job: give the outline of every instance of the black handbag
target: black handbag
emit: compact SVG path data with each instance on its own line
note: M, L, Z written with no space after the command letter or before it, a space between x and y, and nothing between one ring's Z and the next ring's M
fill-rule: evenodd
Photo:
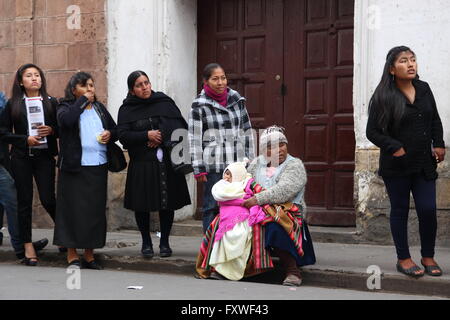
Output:
M108 171L113 172L119 172L123 170L127 167L127 164L123 151L120 146L119 146L115 143L109 143L107 147Z

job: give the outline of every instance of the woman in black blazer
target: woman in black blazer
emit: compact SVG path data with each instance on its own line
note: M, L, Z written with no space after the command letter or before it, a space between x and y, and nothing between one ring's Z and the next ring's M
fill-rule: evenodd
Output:
M65 91L65 97L58 106L57 115L60 131L60 155L58 159L59 174L58 182L54 244L68 248L67 260L69 264L82 267L76 249L85 249L83 265L87 268L94 269L103 269L94 259L94 249L104 247L106 240L106 210L108 167L107 149L117 140L116 124L103 104L97 101L95 94L95 88L92 76L84 72L79 72L70 79Z
M424 267L426 273L432 276L440 276L442 271L434 259L434 252L437 227L436 204L436 180L438 176L436 169L438 163L444 160L445 152L445 144L443 138L443 128L432 92L428 84L420 80L417 73L417 65L415 53L408 47L400 46L390 50L387 57L382 78L370 101L369 108L369 116L366 133L368 139L380 148L380 157L379 174L383 179L391 204L390 221L391 229L398 257L397 271L413 277L420 277L424 275L424 271L415 264L411 258L409 250L407 229L410 198L410 192L413 196L418 217L422 258L421 263Z
M36 183L41 203L54 221L56 205L55 196L55 157L58 153L57 142L58 128L56 118L56 109L57 103L56 99L49 97L46 90L46 81L42 70L34 64L25 64L18 69L15 78L12 91L12 97L8 102L2 115L2 123L8 131L3 141L12 144L11 153L11 167L17 190L19 231L25 247L25 257L22 262L30 266L34 266L38 263L36 253L32 243L32 214L33 192L33 176ZM38 135L30 135L26 105L31 99L44 110L44 123L37 127Z

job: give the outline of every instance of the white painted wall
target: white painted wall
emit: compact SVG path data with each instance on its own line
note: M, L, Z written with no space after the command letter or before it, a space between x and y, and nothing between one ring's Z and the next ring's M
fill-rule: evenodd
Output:
M117 113L127 93L127 78L130 73L136 70L144 70L149 76L154 91L162 91L174 99L186 119L192 102L197 93L196 75L197 71L197 0L107 0L108 59L108 108L115 119L117 119ZM176 212L176 220L180 220L193 215L194 206L189 206ZM190 191L192 203L196 198L193 174L186 176Z
M417 54L420 79L429 83L435 97L444 128L444 139L449 146L450 144L450 66L447 62L450 52L450 37L447 32L450 28L450 0L411 0L407 1L399 0L355 0L355 61L354 98L356 143L358 149L374 147L365 137L368 102L373 92L380 81L386 55L391 48L400 45L407 45Z

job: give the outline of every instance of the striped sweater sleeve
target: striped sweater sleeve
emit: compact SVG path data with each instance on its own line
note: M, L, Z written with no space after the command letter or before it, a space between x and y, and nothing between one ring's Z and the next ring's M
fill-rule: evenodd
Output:
M248 159L251 160L255 158L255 149L253 133L250 118L247 110L244 106L243 111L243 127L245 138L245 154Z
M194 175L201 173L206 172L206 168L203 161L203 149L202 145L203 133L203 123L201 115L201 107L192 107L189 115L188 122L188 136L192 165L194 169Z

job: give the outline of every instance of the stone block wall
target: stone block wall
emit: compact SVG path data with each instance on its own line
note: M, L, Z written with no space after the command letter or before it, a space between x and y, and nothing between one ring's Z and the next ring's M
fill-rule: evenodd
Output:
M393 244L390 228L389 220L390 214L390 204L383 181L377 174L378 166L379 149L375 148L369 149L357 149L356 154L355 185L355 199L357 232L361 240L374 243L385 244ZM450 172L449 170L450 162L448 159L438 166L439 179L437 181L437 198L438 220L437 245L448 247L450 246L450 236L449 232L450 228ZM418 227L418 221L412 194L411 196L410 209L408 224L409 245L420 245L420 241Z
M78 71L87 71L93 75L96 86L96 93L99 100L106 104L107 98L107 57L105 13L106 0L0 0L0 90L10 97L15 73L20 66L26 63L34 63L43 69L47 80L48 93L53 96L59 98L64 95L64 89L71 76ZM33 227L47 228L53 226L53 222L40 204L36 186L34 188ZM79 25L74 25L76 11L68 10L69 6L79 6Z
M0 90L6 92L9 97L15 73L19 66L25 63L31 62L36 64L44 70L48 84L48 91L50 95L57 97L63 97L64 89L71 75L80 70L90 72L95 80L98 99L103 102L107 102L106 80L107 52L105 18L105 0L0 0ZM79 7L79 24L73 24L77 12L67 8L74 5Z

